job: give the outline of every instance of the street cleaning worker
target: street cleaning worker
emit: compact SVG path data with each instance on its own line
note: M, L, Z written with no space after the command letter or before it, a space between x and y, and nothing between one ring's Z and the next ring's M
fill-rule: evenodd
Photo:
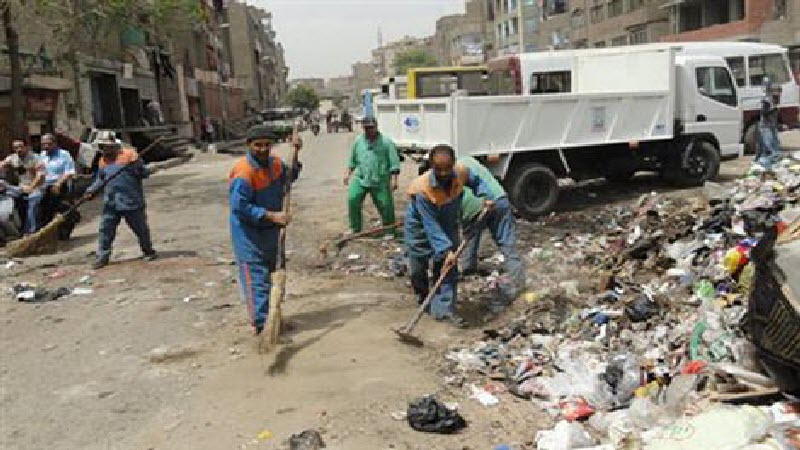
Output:
M364 133L357 138L352 148L343 180L345 186L349 185L348 198L349 228L351 233L359 233L362 229L362 208L365 197L369 194L380 214L384 226L395 224L395 212L393 198L393 192L398 188L398 178L400 171L400 163L398 154L393 141L378 131L377 122L374 117L366 117L363 121Z
M103 206L99 234L99 243L96 259L91 268L96 270L106 266L109 262L112 247L118 226L123 218L137 238L145 260L152 261L158 256L153 248L145 210L145 199L142 180L150 174L134 148L123 148L121 142L117 140L113 132L104 132L97 141L102 155L99 161L99 168L95 181L87 190L87 197L92 198L103 188ZM103 187L102 184L112 176L115 176Z
M767 170L772 170L773 165L780 159L780 141L778 135L778 129L779 125L778 121L779 111L778 106L781 94L781 88L778 86L774 86L769 78L764 78L764 82L765 94L761 101L760 119L758 125L758 135L759 139L757 149L756 161Z
M461 220L465 237L470 238L460 261L461 270L465 275L477 273L478 265L478 256L481 234L488 228L494 241L503 255L506 272L505 276L500 278L498 285L501 296L500 302L492 306L497 310L501 309L516 298L520 289L524 288L525 280L524 267L518 252L515 221L506 192L500 183L487 168L472 156L466 156L458 159L458 163L469 169L487 184L491 198L495 200L494 208L480 221L476 220L483 208L483 201L475 196L469 187L465 187L462 201Z
M248 132L246 141L248 153L238 160L230 173L229 182L230 224L233 250L239 271L239 281L242 297L247 306L251 322L257 336L263 331L269 309L269 300L271 285L271 273L275 270L279 247L280 228L288 225L290 217L282 211L286 185L296 180L299 173L299 167L293 167L290 173L286 163L277 156L270 155L273 145L277 138L266 126L254 126Z
M429 157L431 168L412 182L408 190L409 200L405 221L405 241L408 258L412 286L420 304L427 296L431 285L428 275L429 260L433 260L433 281L437 280L442 270L451 268L430 305L430 312L437 320L449 320L457 325L463 325L463 320L455 315L454 309L456 300L458 276L456 250L459 244L460 218L462 197L465 187L471 188L482 201L482 206L492 208L494 204L492 194L488 184L467 167L457 164L453 148L447 145L439 145L430 150Z

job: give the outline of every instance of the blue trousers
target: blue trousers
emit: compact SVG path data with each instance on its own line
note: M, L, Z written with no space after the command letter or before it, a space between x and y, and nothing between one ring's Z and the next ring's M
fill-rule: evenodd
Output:
M20 198L17 203L18 207L18 211L20 218L24 218L23 234L32 234L39 230L39 219L40 207L43 197L43 193L37 192Z
M759 124L758 128L759 134L758 154L756 158L757 162L768 170L771 170L773 165L779 160L780 154L780 143L777 130L776 128L769 126L763 126Z
M454 310L457 294L458 269L453 267L442 283L439 289L432 299L430 306L430 312L432 316L438 319L448 318L454 316ZM417 296L420 303L426 298L430 291L430 282L428 273L430 258L418 256L409 256L409 268L411 281L414 291ZM439 278L444 261L443 259L434 259L433 264L433 283Z
M242 300L246 304L250 320L253 327L263 327L266 322L269 309L270 292L272 286L271 273L274 269L274 265L270 263L261 263L247 262L240 260L237 263L239 270L239 282Z
M493 210L479 223L472 223L466 226L464 232L469 239L460 263L465 272L477 271L478 259L478 253L480 245L480 237L484 230L488 228L492 238L499 248L505 259L505 269L515 286L503 286L504 294L515 297L517 289L524 287L525 281L524 267L518 252L515 221L507 198L502 198L497 201Z
M154 253L149 228L147 222L146 213L144 208L127 211L120 211L110 208L104 208L101 221L99 240L99 248L97 254L98 259L107 261L110 257L113 243L115 239L118 226L123 218L137 238L141 249L145 255Z

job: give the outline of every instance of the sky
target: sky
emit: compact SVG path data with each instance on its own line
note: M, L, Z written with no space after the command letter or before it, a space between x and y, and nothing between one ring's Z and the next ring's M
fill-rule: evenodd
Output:
M247 3L260 7L273 13L273 26L277 34L277 39L284 45L287 63L290 69L289 78L328 77L351 75L351 64L358 61L369 61L372 49L377 47L378 28L381 28L384 42L390 42L406 35L421 37L434 34L436 20L443 15L464 12L464 0L248 0Z

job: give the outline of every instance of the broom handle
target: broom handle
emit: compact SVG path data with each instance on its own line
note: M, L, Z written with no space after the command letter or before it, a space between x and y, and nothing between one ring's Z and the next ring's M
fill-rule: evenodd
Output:
M82 196L67 212L62 215L67 216L75 212L77 209L90 200L87 196ZM127 167L127 165L104 180L100 185L98 191L103 189L110 182L122 173ZM139 152L139 156L143 155L152 149L157 144L167 136L161 136L155 140L143 150Z
M298 163L298 155L300 146L297 121L295 122L292 134L292 142L293 148L290 167L284 189L283 207L282 212L287 215L291 212L291 188L293 180L294 171ZM285 244L288 225L280 228L279 243L279 251L277 268L282 269L286 269L286 259Z

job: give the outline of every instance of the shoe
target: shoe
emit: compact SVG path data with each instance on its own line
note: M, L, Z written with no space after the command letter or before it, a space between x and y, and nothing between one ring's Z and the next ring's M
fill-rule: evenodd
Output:
M144 254L142 260L150 262L155 260L158 258L158 254L154 251L153 252L147 253Z
M91 266L91 270L98 270L108 265L109 261L106 259L98 259L100 260L96 260Z
M254 328L255 336L259 336L263 331L264 329L264 325L262 324L260 325L255 325Z

